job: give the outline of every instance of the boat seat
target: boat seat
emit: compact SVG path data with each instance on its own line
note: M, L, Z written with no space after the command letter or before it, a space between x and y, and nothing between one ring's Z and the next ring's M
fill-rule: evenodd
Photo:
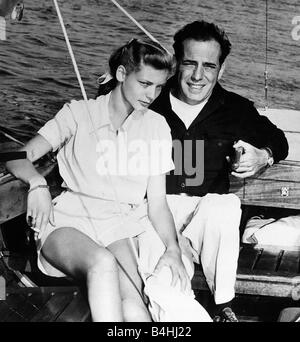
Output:
M300 256L300 249L295 247L291 248L276 246L250 245L246 244L242 244L240 250L235 290L237 294L243 294L265 296L282 297L291 298L297 302L300 298L300 272L299 268ZM192 285L194 290L208 290L204 275L202 271L201 266L197 264L195 274L192 280Z

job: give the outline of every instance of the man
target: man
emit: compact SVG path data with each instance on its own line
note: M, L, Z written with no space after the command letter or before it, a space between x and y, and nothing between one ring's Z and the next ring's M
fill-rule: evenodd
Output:
M189 243L196 262L200 261L209 287L214 297L216 306L213 315L215 321L234 322L238 321L231 307L232 301L235 295L234 290L239 249L240 200L234 195L229 193L229 174L231 170L228 157L235 150L242 149L243 153L238 164L232 173L236 177L243 178L251 176L287 156L288 148L287 141L283 133L265 117L259 115L252 102L236 94L223 89L218 82L224 71L224 62L230 51L231 45L225 33L214 24L203 21L196 21L185 26L175 34L173 46L177 63L176 73L150 108L165 117L171 129L174 147L173 154L176 169L167 178L168 201L179 233L179 239L185 247ZM199 159L204 170L201 175L197 166ZM204 141L204 157L201 145L200 141ZM195 169L190 165L196 165Z

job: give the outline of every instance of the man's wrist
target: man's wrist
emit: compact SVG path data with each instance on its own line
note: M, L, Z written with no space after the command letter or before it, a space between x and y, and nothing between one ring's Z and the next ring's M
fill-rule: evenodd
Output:
M274 160L272 151L269 147L265 147L261 149L265 151L266 151L267 157L266 163L266 167L270 167L274 164Z

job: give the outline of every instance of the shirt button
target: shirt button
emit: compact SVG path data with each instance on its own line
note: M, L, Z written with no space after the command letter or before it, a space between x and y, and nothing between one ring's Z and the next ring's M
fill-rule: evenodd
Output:
M189 137L190 136L190 132L187 132L186 135L187 136Z
M181 187L184 188L185 188L185 183L181 183Z

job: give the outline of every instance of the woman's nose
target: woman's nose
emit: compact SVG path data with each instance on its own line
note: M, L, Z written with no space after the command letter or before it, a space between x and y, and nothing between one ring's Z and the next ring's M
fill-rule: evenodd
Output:
M154 87L149 87L147 90L146 96L149 101L153 101L155 99L155 95L156 91Z

